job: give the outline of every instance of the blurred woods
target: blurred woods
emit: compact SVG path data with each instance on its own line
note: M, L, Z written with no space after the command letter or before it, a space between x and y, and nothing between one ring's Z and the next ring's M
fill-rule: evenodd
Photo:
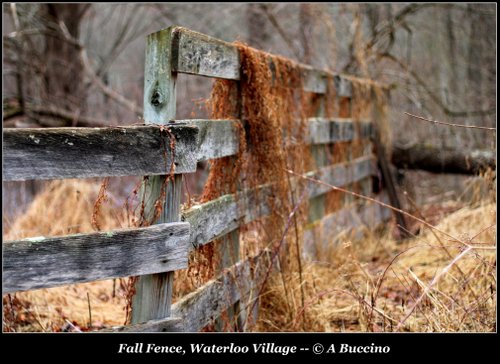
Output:
M423 143L439 148L492 149L496 147L494 133L436 126L410 118L406 112L447 122L494 127L496 122L496 4L288 4L284 3L164 4L15 4L3 3L3 127L40 127L122 125L141 123L145 35L173 25L180 25L227 41L240 40L252 46L327 70L370 78L392 85L390 116L394 144L406 146ZM203 117L207 114L203 102L209 95L212 80L181 74L178 79L178 118ZM23 207L37 189L35 183L25 183L23 199L9 197L12 206L3 206L11 212Z

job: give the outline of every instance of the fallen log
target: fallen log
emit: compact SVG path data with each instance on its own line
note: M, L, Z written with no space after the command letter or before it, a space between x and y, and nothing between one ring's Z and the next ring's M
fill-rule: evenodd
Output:
M424 144L415 144L408 147L396 145L393 145L392 162L397 168L414 169L419 169L437 173L476 174L489 168L496 169L496 162L495 151L485 150L465 150L440 148Z

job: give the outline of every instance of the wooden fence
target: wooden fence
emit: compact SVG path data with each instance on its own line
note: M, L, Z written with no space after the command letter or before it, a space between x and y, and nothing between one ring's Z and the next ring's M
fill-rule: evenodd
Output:
M146 204L146 212L153 210L166 176L166 165L175 164L175 176L167 186L165 208L155 225L140 228L57 237L40 237L3 243L3 293L28 290L121 277L140 276L133 301L132 325L114 328L110 331L200 331L227 310L235 319L235 329L244 330L250 319L255 319L258 305L254 304L267 267L265 253L253 258L239 261L239 227L269 213L265 198L268 187L262 186L258 195L253 191L241 191L238 196L227 195L181 212L181 189L183 174L195 172L199 161L236 155L238 148L237 120L176 120L176 75L182 73L235 80L240 79L240 63L238 50L234 45L179 27L172 27L147 36L144 102L144 126L96 128L4 129L4 181L145 175L152 193ZM351 118L349 102L352 96L352 86L349 80L335 75L336 99L342 114L334 118L325 118L320 107L316 117L309 119L309 139L319 170L313 176L336 186L348 186L358 182L364 195L385 199L384 194L376 196L372 193L372 176L377 174L376 158L373 154L372 140L375 133L371 120L355 120ZM305 233L304 255L314 256L319 244L331 243L337 234L366 226L374 226L388 217L388 212L375 205L355 201L348 195L342 208L332 213L325 213L325 196L330 190L325 186L311 183L308 189L310 201L310 222ZM220 275L172 305L173 271L188 267L188 255L190 251L219 238L223 259ZM330 166L322 152L324 146L361 137L365 145L363 156ZM304 90L321 95L327 91L327 73L302 65ZM260 209L242 210L236 202L248 201L247 206L261 205ZM159 132L159 125L167 126L169 135ZM174 154L169 141L173 136L176 141Z

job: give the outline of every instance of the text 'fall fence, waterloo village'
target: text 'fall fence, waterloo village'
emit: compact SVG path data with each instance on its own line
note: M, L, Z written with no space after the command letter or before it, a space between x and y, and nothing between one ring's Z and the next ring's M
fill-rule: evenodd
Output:
M390 210L336 190L331 186L342 187L396 206L381 141L381 127L388 90L373 81L331 74L237 44L231 44L179 27L172 27L147 36L144 98L144 125L98 128L4 129L4 181L122 176L143 176L141 221L135 228L56 237L37 237L3 243L3 294L120 277L136 276L130 325L108 329L112 331L199 331L214 323L219 329L249 331L257 318L259 297L267 277L294 264L286 259L296 254L298 259L314 259L341 234L362 234L364 227L372 228L390 217ZM176 120L176 77L179 72L216 78L213 120ZM172 304L174 271L187 268L190 253L216 240L220 263L214 278ZM181 209L182 174L197 172L197 162L209 160L212 167L208 182L213 188L202 203ZM278 230L269 237L270 243L242 251L241 234L250 229L258 230L257 221L271 221ZM221 327L221 316L227 317L226 328Z

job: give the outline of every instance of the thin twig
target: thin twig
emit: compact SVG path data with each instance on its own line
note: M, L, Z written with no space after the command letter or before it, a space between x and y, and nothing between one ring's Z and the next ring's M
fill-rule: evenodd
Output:
M451 267L455 264L468 253L474 248L469 245L464 251L454 258L452 262L449 264L437 275L434 278L417 300L408 311L404 318L399 322L397 327L396 327L395 331L398 331L401 327L411 315L415 309L420 303L425 296L427 295L430 290L444 274L448 272Z
M434 120L429 119L419 116L411 114L407 112L403 112L405 114L414 118L415 118L426 121L436 124L446 125L448 126L465 128L476 129L488 130L492 131L496 131L496 128L491 127L473 126L466 125L460 124L450 123Z
M493 227L496 227L497 223L490 225L482 229L472 237L469 239L472 240L474 239L478 236L489 229ZM476 244L482 244L480 243L473 243Z
M135 102L128 99L110 87L105 84L102 80L94 71L91 65L85 46L78 41L78 40L71 36L64 22L60 20L59 25L65 40L72 44L74 44L79 50L81 62L83 66L85 71L95 85L99 87L104 94L119 103L126 107L133 112L138 115L142 115L143 111L141 107L137 106Z
M33 317L34 317L36 322L39 324L42 329L43 332L47 332L47 328L42 324L40 315L39 314L38 309L36 303L34 306L34 312Z
M262 284L256 297L259 297L261 294L272 269L274 260L277 256L283 243L293 220L293 218L302 202L307 195L307 189L305 189L296 205L294 207L291 213L290 213L285 227L280 241L273 254ZM254 308L258 301L259 300L255 300L251 307L250 312L252 312Z
M93 326L92 323L92 316L90 300L89 292L87 292L88 307L89 315L89 326L88 326L90 330Z
M377 281L375 288L375 293L372 297L372 304L370 314L367 321L370 326L372 319L373 315L373 311L376 306L376 302L381 288L382 284L387 272L389 269L391 267L398 257L412 249L417 248L415 247L419 247L422 245L418 245L411 247L395 255L384 270L381 276Z
M76 332L82 332L80 328L77 327L71 322L67 319L65 319L65 322L71 326Z
M446 115L456 117L467 117L478 116L491 115L496 113L496 108L487 109L481 110L475 110L463 111L451 110L431 88L419 75L418 73L411 69L403 62L393 55L388 52L383 52L385 53L378 54L378 57L387 59L395 63L416 81L424 90L430 97L442 110Z
M300 59L300 56L293 44L291 40L287 35L286 31L282 28L280 24L274 15L269 8L268 4L260 4L260 8L264 13L267 17L270 22L275 28L288 47L297 59Z
M320 292L317 296L312 298L298 313L295 318L295 321L297 321L299 317L303 314L306 307L307 306L313 303L315 299L319 299L328 294L336 292L343 293L352 297L356 299L361 303L371 308L380 315L388 320L394 322L398 321L389 316L379 309L369 304L366 300L359 296L357 296L353 293L349 291L340 289L332 289L330 290Z
M405 215L418 221L427 226L440 232L455 241L457 241L468 247L470 247L468 244L453 236L439 229L425 221L403 210L397 208L385 203L370 197L365 196L352 191L347 190L343 188L332 185L322 181L295 172L291 170L285 170L289 173L301 178L326 186L330 188L353 196L359 198L375 203L387 208Z
M300 286L301 298L301 303L304 307L305 300L305 296L303 284L303 274L301 258L300 246L299 242L300 242L298 226L297 218L294 214L293 220L294 218L295 241L295 245L297 257L298 269ZM295 198L293 188L292 190L291 178L289 174L287 174L287 180L290 191L291 200L292 206L295 206ZM302 321L303 327L305 330L305 323L306 322Z
M448 257L451 259L454 257L452 255L444 244L434 230L430 229L430 231L436 239L439 244L443 249ZM464 281L464 285L465 283L469 289L476 300L478 299L476 294L468 282L465 274L459 266L457 265L456 267L459 273L462 277ZM422 219L427 221L418 207L413 199L408 195L406 191L405 190L405 195L410 203L415 209ZM473 245L472 240L475 238L471 238L470 240L469 238L469 244Z
M79 126L92 127L103 127L109 125L109 121L90 117L80 116L70 111L63 109L51 104L37 105L31 102L25 104L25 112L33 115L36 120L42 125L46 125L51 126L47 121L41 119L41 117L46 116L59 119L63 119L65 121L70 121L74 123L75 118ZM5 117L4 120L10 119L9 117Z
M369 201L398 212L407 216L420 222L426 226L439 232L451 239L453 241L459 242L467 248L475 249L480 250L496 250L496 246L491 246L479 247L471 245L459 239L421 219L405 211L370 197L351 191L345 189L340 187L334 186L325 182L297 173L291 170L284 169L289 173L301 178L326 186L330 188L344 193L349 194L355 197Z

